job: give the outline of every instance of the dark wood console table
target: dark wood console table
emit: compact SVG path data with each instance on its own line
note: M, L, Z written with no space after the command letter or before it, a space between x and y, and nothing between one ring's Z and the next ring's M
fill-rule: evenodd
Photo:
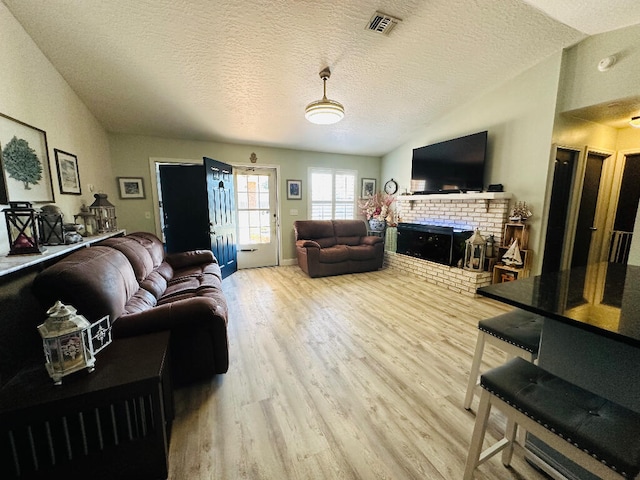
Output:
M545 316L538 360L541 367L562 378L635 411L640 413L640 378L638 372L640 360L640 266L602 263L551 274L547 274L479 288L478 294ZM551 467L563 477L571 479L589 480L594 478L535 438L527 437L528 457L544 469Z
M98 355L94 373L83 371L64 377L62 386L55 386L47 374L43 364L24 369L0 390L0 470L3 478L59 478L72 477L98 479L167 479L167 456L173 414L173 398L168 361L169 332L159 333L116 340Z

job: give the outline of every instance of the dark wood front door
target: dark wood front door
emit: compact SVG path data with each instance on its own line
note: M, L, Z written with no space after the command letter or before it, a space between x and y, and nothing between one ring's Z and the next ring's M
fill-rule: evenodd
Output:
M199 249L210 249L209 226L207 203L207 194L204 170L202 165L165 165L159 165L159 170L163 219L163 231L165 238L165 247L168 253L182 252Z
M211 248L218 261L224 278L238 270L237 269L236 220L233 170L233 166L205 157L204 158L208 212L209 237Z

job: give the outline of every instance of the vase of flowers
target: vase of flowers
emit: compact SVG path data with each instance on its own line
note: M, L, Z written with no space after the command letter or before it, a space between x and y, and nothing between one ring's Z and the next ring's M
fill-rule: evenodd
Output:
M370 231L384 231L387 224L396 225L396 213L393 207L395 200L395 196L379 192L359 202L360 212L368 219Z

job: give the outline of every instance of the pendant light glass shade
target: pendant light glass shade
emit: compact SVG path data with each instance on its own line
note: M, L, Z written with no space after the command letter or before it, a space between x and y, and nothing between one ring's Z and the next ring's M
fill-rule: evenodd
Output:
M320 72L320 76L323 81L323 99L310 103L305 109L305 117L311 122L315 124L327 125L336 123L344 117L344 109L343 105L336 101L328 99L326 96L326 82L330 76L330 70L328 67Z

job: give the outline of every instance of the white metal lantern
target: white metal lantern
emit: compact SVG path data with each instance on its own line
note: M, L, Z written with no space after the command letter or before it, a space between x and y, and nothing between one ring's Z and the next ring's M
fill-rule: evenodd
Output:
M115 208L107 199L107 194L97 193L99 194L94 194L95 202L89 207L89 211L95 215L95 220L97 227L97 233L103 233L117 231L116 221Z
M486 254L487 242L480 234L479 230L477 228L473 235L465 241L465 259L463 265L465 269L475 271L484 271L484 263Z
M42 338L47 370L56 385L62 385L62 377L69 374L85 368L91 373L95 368L95 357L93 350L92 343L88 337L88 330L92 325L81 315L77 315L74 307L65 305L58 301L46 312L49 316L45 322L37 327Z
M82 236L89 236L93 235L97 232L97 228L95 214L90 212L88 207L84 203L81 207L80 212L74 215L74 222L77 224L82 226L80 232Z

